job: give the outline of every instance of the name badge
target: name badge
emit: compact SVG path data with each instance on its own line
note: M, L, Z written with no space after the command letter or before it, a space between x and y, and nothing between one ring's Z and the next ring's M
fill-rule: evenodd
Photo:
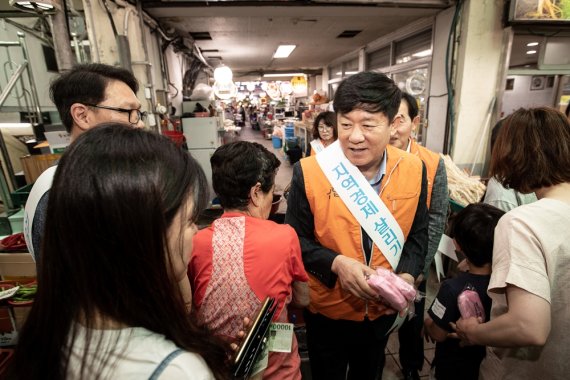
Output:
M290 353L292 349L292 344L294 329L294 325L291 323L279 323L271 323L269 331L269 341L268 345L271 352L277 352Z

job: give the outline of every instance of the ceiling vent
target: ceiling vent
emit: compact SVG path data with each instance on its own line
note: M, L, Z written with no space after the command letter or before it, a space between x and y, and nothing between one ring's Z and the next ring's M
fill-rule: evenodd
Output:
M361 30L345 30L336 37L337 38L352 38L362 32Z
M212 38L209 32L189 32L189 33L194 40L212 40Z

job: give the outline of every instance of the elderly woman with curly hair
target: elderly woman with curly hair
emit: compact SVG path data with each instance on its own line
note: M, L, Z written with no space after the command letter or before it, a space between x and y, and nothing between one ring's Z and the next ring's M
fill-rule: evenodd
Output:
M199 320L218 335L231 340L242 327L242 317L253 317L265 297L275 297L277 305L274 322L288 322L287 305L292 302L301 308L309 303L308 277L303 266L299 240L292 227L267 220L272 204L276 173L280 163L275 155L257 143L239 141L218 147L211 159L213 186L225 213L208 228L200 231L195 237L189 269L189 275L193 291L193 301ZM269 352L268 367L263 374L264 379L300 379L300 360L295 337L293 333L287 352Z

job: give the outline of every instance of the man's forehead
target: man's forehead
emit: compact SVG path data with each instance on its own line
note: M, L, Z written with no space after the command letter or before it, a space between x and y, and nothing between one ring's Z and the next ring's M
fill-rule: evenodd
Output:
M382 119L387 119L386 113L382 112L377 112L373 113L366 111L358 109L355 109L350 112L346 114L338 113L339 117L348 119L352 116L358 116L361 120L366 121L370 121ZM353 113L356 111L360 111L361 112Z
M108 103L112 102L114 107L127 108L137 108L140 106L140 102L129 86L125 83L121 81L117 80L111 80L107 85L105 89L105 96L104 101L108 102Z

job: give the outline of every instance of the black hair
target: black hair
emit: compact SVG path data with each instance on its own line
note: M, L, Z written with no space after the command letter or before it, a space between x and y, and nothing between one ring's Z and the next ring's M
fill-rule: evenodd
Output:
M505 212L491 205L480 203L475 203L467 206L462 210L452 219L450 227L450 236L454 238L469 261L476 267L480 267L492 262L494 230L499 220L505 213Z
M214 190L218 197L223 208L243 210L247 209L250 197L250 190L258 181L261 185L261 190L265 193L269 192L274 184L276 172L281 163L274 154L258 143L238 141L223 145L216 150L210 159L212 170L212 180Z
M346 114L356 109L359 109L371 113L383 112L391 123L399 109L401 98L401 92L397 85L389 78L384 74L376 72L360 72L345 79L341 82L334 96L333 107L336 112L342 114Z
M322 121L328 126L333 127L333 136L335 141L338 137L336 113L330 111L326 111L318 114L314 121L312 135L313 139L317 139L320 138L318 127L319 123Z
M402 92L402 101L405 101L408 107L408 114L411 120L413 120L419 114L419 110L418 106L417 99L410 94L406 92Z
M63 124L68 132L72 132L73 120L71 113L71 106L75 103L97 104L104 100L105 96L105 91L110 81L114 80L123 82L136 94L139 88L138 81L128 69L97 63L75 65L72 69L63 73L50 83L50 98L57 108Z
M503 126L504 122L505 119L500 119L502 120L497 121L493 128L491 132L490 147L492 153L492 151L494 146L500 132Z
M132 327L141 327L162 335L184 350L200 354L217 378L225 378L226 349L195 323L189 315L178 282L180 273L175 274L171 254L184 255L188 252L170 252L174 247L168 238L174 218L183 217L180 234L205 206L208 199L206 178L198 163L166 138L155 133L121 124L109 123L91 129L77 138L67 149L59 163L49 195L46 226L38 274L38 291L31 311L21 333L12 369L14 379L65 379L72 348L78 332L77 322L87 328L86 351L81 361L81 377L99 378L104 368L93 368L93 363L87 362L87 348L95 346L103 359L101 367L112 364L109 358L114 349L113 345L92 337L91 329L96 328L101 321ZM189 199L192 204L192 211L187 209ZM177 245L183 246L181 237Z

